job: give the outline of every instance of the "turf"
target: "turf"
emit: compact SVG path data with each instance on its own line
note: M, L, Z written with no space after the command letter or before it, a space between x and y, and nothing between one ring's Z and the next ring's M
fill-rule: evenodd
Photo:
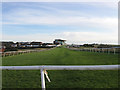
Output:
M73 51L66 48L59 47L51 50L39 52L40 53L30 53L21 55L11 56L3 58L2 62L3 66L16 66L21 65L19 66L32 65L111 65L118 64L118 55L103 53L88 52L78 51ZM116 70L112 70L114 71L109 70L101 71L103 70L95 71L58 71L54 70L56 71L48 71L49 73L50 78L52 82L49 83L46 79L46 87L49 88L117 88L118 86L118 71ZM23 70L17 71L9 71L5 70L4 72L3 70L3 79L2 77L3 83L3 88L41 88L40 76L40 72L39 70L35 70L21 71Z

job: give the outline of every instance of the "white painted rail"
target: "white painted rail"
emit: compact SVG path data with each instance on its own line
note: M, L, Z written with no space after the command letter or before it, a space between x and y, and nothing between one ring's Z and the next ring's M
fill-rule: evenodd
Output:
M59 66L55 65L43 65L41 66L0 66L0 70L40 70L41 74L41 82L42 90L45 90L45 77L44 79L45 70L120 70L120 65L85 65L75 66L77 65L73 66L68 66L70 65L66 66L60 65Z
M67 65L69 66L58 65L60 66L54 65L44 65L46 66L43 65L41 66L0 66L0 70L38 70L42 69L49 70L114 70L118 69L119 66L120 68L120 65L84 65L76 66L78 65L72 66Z

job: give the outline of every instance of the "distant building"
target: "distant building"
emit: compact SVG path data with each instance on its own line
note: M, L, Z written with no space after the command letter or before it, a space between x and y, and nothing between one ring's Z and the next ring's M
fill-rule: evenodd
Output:
M27 47L27 45L30 45L30 42L18 42L16 43L18 48L21 47Z
M65 45L65 41L67 40L58 39L54 39L56 40L52 42L55 44L58 45Z
M16 45L17 43L17 47L40 47L42 44L42 42L17 42Z
M52 43L43 43L42 46L45 47L55 47L56 45Z
M14 46L14 42L9 41L7 42L0 42L2 43L2 47L11 48L12 46L13 44Z
M38 47L42 46L42 42L32 42L30 43L31 47Z
M4 52L5 50L5 45L4 47L0 46L0 52Z
M68 47L73 47L78 48L82 46L83 45L79 45L73 44Z

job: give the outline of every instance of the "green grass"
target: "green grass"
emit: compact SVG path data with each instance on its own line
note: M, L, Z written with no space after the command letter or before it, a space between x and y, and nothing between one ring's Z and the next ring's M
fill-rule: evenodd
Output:
M56 49L41 52L37 53L31 53L20 55L12 56L3 58L2 63L5 66L16 66L21 65L19 66L32 65L111 65L118 64L118 55L102 53L86 52L79 51L75 51L69 50L65 48L54 48ZM118 86L118 71L116 70L110 71L112 70L107 70L101 71L103 70L95 71L59 71L53 70L55 71L48 71L49 73L50 78L52 82L49 83L46 79L46 87L49 88L117 88ZM40 75L40 71L38 70L34 70L22 71L24 70L16 71L9 71L5 70L4 72L3 70L3 79L2 77L3 83L3 88L41 88Z

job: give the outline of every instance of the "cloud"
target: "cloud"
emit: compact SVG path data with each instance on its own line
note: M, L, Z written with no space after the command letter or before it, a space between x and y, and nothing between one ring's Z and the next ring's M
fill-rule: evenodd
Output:
M98 3L99 2L91 3L90 5L95 7L108 8L114 9L118 9L118 1L114 1L114 0L113 1L112 3L111 1L107 3L107 2L102 3L104 2L100 2Z
M28 24L33 25L53 25L62 26L60 25L65 26L65 25L69 26L67 25L72 26L70 25L75 26L80 26L91 27L95 27L113 30L117 30L118 24L118 19L116 18L112 18L108 17L106 18L94 17L90 18L86 17L68 17L70 16L66 17L59 17L53 16L43 17L45 16L41 17L39 17L35 16L37 17L32 17L16 18L12 18L12 21L10 22L3 22L3 24L22 24L26 25L26 24L30 25Z
M20 41L38 41L47 42L51 42L55 39L57 38L58 40L58 38L67 40L67 43L71 44L74 43L78 44L91 43L96 43L94 42L99 43L112 43L117 44L118 40L117 32L115 33L104 33L88 32L63 32L61 33L45 34L39 34L41 33L37 34L21 35L3 35L3 40L7 40Z
M21 7L16 9L12 9L8 12L3 13L3 24L8 25L22 25L36 25L53 26L57 26L57 28L62 27L60 26L75 27L80 27L78 28L76 29L82 29L81 27L86 27L88 30L90 27L91 32L86 32L86 30L81 30L83 31L78 30L80 32L76 32L75 33L76 30L72 30L75 31L70 33L69 30L63 30L63 32L50 34L46 32L46 34L39 34L41 33L35 34L31 34L21 35L23 34L17 35L6 35L8 34L3 35L3 40L23 41L30 41L35 40L45 42L52 42L54 39L59 38L66 39L67 41L67 43L79 43L77 44L84 43L92 43L96 42L101 43L117 43L117 37L118 23L118 19L115 15L114 17L106 16L102 17L94 15L94 13L90 15L88 12L82 12L75 10L70 10L72 9L66 10L62 9L48 6L40 5L41 6L36 6L40 8L33 9L33 8L29 8ZM115 8L112 6L111 6L112 4L109 5L105 7ZM97 7L96 4L90 4L92 5L96 7ZM96 31L93 31L92 28L96 28ZM97 4L100 8L101 4ZM108 33L102 32L102 31L106 31ZM103 5L104 7L105 5L105 4ZM32 7L32 5L30 6ZM111 10L110 8L109 10ZM28 28L29 30L29 27ZM100 30L101 28L101 31Z
M60 8L49 6L51 5L45 5L31 4L33 5L25 4L24 3L19 5L22 5L18 8L12 9L7 13L3 13L3 24L9 25L9 24L13 25L17 24L18 25L49 25L66 26L64 25L71 26L77 26L82 27L80 26L89 27L95 27L110 30L117 30L118 25L118 21L117 17L110 17L109 15L106 17L102 17L91 15L88 13L81 11L77 10L73 10L69 9L65 10ZM102 7L106 5L108 7L113 7L114 5L114 3L100 3L94 4L96 3L88 3L88 5L92 5L96 7ZM37 9L33 9L33 7L37 7ZM13 6L18 4L13 3ZM25 7L22 7L23 6Z
M75 43L82 42L86 43L84 42L89 43L90 42L91 43L96 42L103 43L101 42L105 43L106 41L106 43L115 42L113 41L117 42L117 37L118 39L117 33L104 33L90 32L64 32L63 34L65 35L62 35L66 37L68 41L73 42L77 42Z
M120 0L2 0L2 2L118 2Z

